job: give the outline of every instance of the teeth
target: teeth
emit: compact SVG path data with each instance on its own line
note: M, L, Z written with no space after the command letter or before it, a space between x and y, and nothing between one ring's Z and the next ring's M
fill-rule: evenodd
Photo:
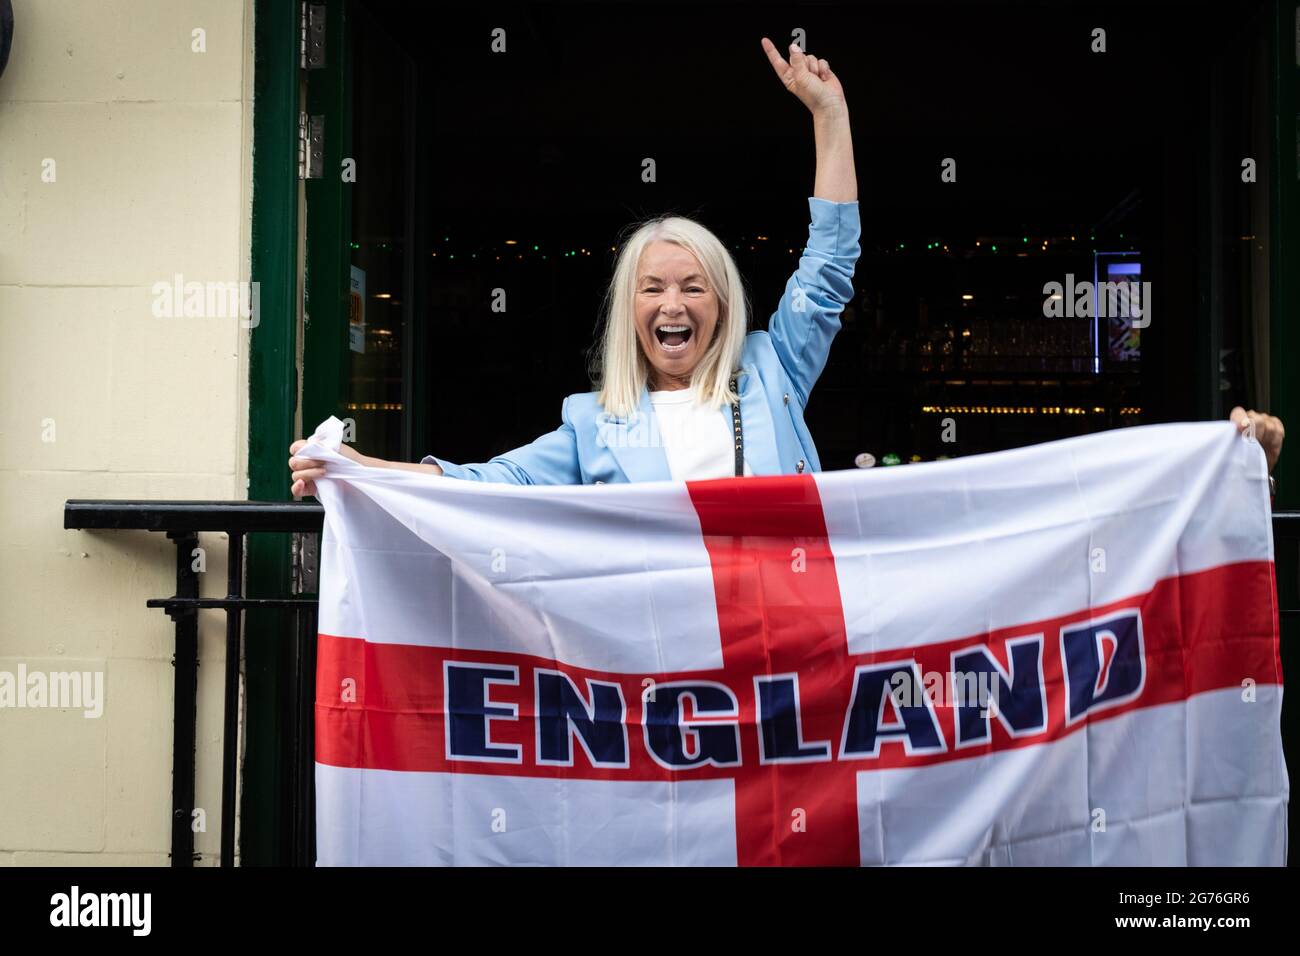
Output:
M688 330L689 326L682 326L672 325L674 326L665 325L658 327L658 331L662 331L671 333L674 332L684 332Z

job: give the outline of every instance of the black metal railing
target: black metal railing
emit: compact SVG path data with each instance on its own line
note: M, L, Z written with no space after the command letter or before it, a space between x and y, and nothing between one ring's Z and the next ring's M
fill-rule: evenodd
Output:
M132 529L166 533L176 546L176 591L173 597L147 600L147 606L164 609L176 624L173 768L172 866L191 866L195 860L191 819L194 808L197 689L197 612L205 609L224 610L227 614L220 852L220 865L234 865L238 727L239 673L244 611L283 607L296 611L295 644L285 696L292 702L289 726L292 765L287 824L295 836L291 855L293 864L310 866L314 861L314 752L315 641L317 601L316 597L245 598L243 547L247 534L262 532L319 534L323 521L323 507L313 503L182 501L66 501L65 529ZM192 556L200 532L226 532L229 536L227 595L223 598L199 598L199 577L193 566ZM1300 560L1300 511L1281 511L1272 516L1278 564L1294 571ZM1280 608L1283 619L1300 618L1300 605ZM1282 589L1285 594L1297 593L1294 579Z
M65 503L64 529L142 530L165 533L176 545L176 589L173 597L147 600L147 607L162 608L175 623L175 668L171 860L174 867L192 866L195 860L192 818L195 807L195 762L197 726L198 611L206 609L225 610L226 618L220 849L220 866L234 866L237 801L240 671L244 611L277 608L295 611L294 644L288 687L290 740L292 744L290 797L287 801L294 864L309 865L314 861L314 837L311 826L314 797L313 715L317 599L313 596L254 598L245 597L244 563L246 535L261 532L318 534L322 528L324 509L317 503L182 501L108 501L70 500ZM193 557L201 532L225 532L228 536L227 593L223 598L201 598Z

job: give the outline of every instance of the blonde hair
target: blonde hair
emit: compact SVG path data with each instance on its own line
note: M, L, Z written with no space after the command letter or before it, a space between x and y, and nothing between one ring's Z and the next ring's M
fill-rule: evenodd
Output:
M641 390L650 380L651 365L642 350L636 332L635 303L638 265L647 245L659 240L674 243L695 256L718 299L718 316L714 336L692 374L692 386L698 402L708 407L719 407L739 400L729 385L732 372L738 369L748 328L748 302L743 280L726 246L707 228L691 219L666 214L637 226L621 247L603 303L603 331L599 340L599 354L590 365L593 385L599 392L598 400L608 415L626 419L637 409Z

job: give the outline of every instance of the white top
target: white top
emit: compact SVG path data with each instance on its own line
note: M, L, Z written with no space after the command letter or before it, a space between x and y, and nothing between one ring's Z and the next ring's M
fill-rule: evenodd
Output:
M717 478L735 477L735 447L729 407L725 416L720 409L704 407L695 403L695 391L692 387L677 390L651 391L649 395L654 411L659 439L663 445L673 480L701 480ZM745 476L754 474L746 460L743 469Z

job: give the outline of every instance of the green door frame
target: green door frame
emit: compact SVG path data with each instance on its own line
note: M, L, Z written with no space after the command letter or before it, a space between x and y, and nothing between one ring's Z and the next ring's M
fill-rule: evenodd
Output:
M255 0L255 38L253 196L251 239L251 277L259 290L259 320L250 337L248 499L282 502L290 498L285 465L288 445L295 439L298 251L298 191L299 5L275 0ZM241 865L272 865L288 859L283 849L289 837L283 826L287 766L282 745L291 616L276 610L246 615L245 670L245 753L242 774L240 849ZM283 597L291 592L289 535L249 535L246 554L247 594L251 597Z
M1272 20L1273 60L1273 114L1274 126L1270 207L1270 412L1290 424L1293 435L1300 436L1300 329L1300 174L1297 168L1297 149L1300 145L1300 16L1300 8L1294 0L1275 0ZM1292 448L1284 457L1276 475L1277 486L1276 507L1280 509L1300 509L1300 449ZM1291 443L1300 444L1294 436Z
M1300 6L1294 0L1274 0L1270 25L1272 54L1272 115L1274 123L1270 207L1270 394L1268 411L1291 425L1291 448L1283 453L1275 475L1277 486L1274 508L1281 510L1300 509L1300 383L1296 382L1300 365L1300 235L1300 170L1296 159L1300 138ZM1294 608L1300 601L1300 561L1294 552L1284 548L1275 555L1279 603ZM1300 709L1294 696L1283 695L1282 728L1285 761L1293 768L1300 759ZM1300 627L1291 619L1281 622L1281 660L1283 675L1300 663ZM1290 833L1300 824L1300 809L1292 800L1289 811Z
M259 321L250 339L248 496L251 500L290 501L286 462L288 445L298 436L294 417L298 404L297 347L300 187L308 207L304 301L302 427L309 430L329 415L342 416L348 370L347 321L351 197L339 174L345 146L350 140L350 101L348 0L315 0L326 8L326 63L308 74L306 113L326 117L322 177L301 182L298 173L298 121L301 100L300 5L279 0L255 0L254 144L251 273L260 290ZM295 837L285 822L294 782L293 749L288 746L293 615L278 610L246 615L246 747L242 777L240 852L242 865L283 865L292 859ZM292 592L290 535L250 535L245 556L249 597L282 597Z
M342 163L351 143L351 0L314 0L326 8L326 66L308 73L307 114L325 118L323 169L319 178L305 180L306 220L306 268L303 357L303 427L306 432L331 415L347 418L345 406L351 368L348 329L352 189L342 178Z

